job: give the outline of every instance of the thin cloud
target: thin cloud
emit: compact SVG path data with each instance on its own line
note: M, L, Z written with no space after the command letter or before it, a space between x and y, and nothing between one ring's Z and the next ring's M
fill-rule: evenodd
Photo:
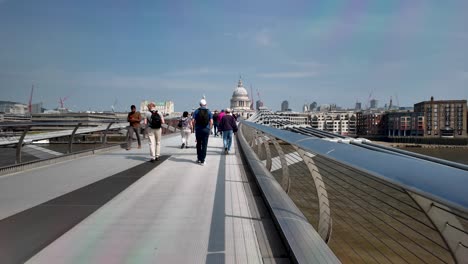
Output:
M258 77L265 78L306 78L315 77L319 74L317 72L311 71L301 71L297 72L281 72L265 73L261 73L257 74Z
M288 63L290 65L302 67L307 68L315 68L324 66L324 64L314 61L296 61L294 60Z
M468 80L468 71L463 71L459 73L459 75L460 79L464 80Z
M258 46L264 47L271 46L275 45L275 41L274 41L270 30L266 29L263 29L259 31L243 32L235 33L229 32L225 32L224 31L223 36L236 39L238 41L253 40L253 44L254 43Z
M224 71L226 70L221 70L216 68L208 67L198 67L200 68L195 68L180 70L181 71L170 72L166 73L166 75L171 76L192 76L211 75L217 75L232 74L232 72Z
M255 33L254 38L256 44L260 46L272 46L274 43L272 39L271 33L268 30L264 29L262 31Z

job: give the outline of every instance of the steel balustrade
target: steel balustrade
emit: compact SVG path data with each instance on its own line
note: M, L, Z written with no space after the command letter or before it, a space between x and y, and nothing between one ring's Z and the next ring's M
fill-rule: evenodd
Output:
M107 135L113 124L117 122L110 122L106 127L78 128L75 132L75 134L83 134L100 131L104 131L104 134L101 140L102 146L91 149L72 152L68 145L68 153L57 156L51 157L30 161L23 162L21 159L22 150L24 145L33 143L35 141L39 140L69 136L68 144L73 143L71 134L74 134L71 130L45 133L49 136L42 135L38 137L27 137L30 128L40 123L17 124L17 127L24 127L20 137L16 137L3 145L13 145L16 149L16 155L15 164L0 167L0 175L3 175L24 170L55 163L66 160L70 160L79 157L90 155L104 151L110 150L116 147L120 148L120 145L107 145ZM122 125L122 123L116 123L119 124L111 129L121 129L127 127ZM39 153L37 150L31 149L28 153ZM170 131L181 131L177 128L173 127ZM69 126L71 122L61 123ZM165 124L165 128L172 127ZM43 126L44 122L39 124Z
M266 202L289 250L290 255L294 263L341 263L338 259L311 225L302 213L286 194L283 189L265 167L252 150L257 149L252 147L258 137L257 132L249 133L244 133L243 125L241 125L237 137L246 160L248 162ZM267 139L261 142L268 143Z
M262 154L254 145L261 143L267 149L269 144L278 140L285 143L277 146L289 153L287 163L281 161L281 168L289 167L292 192L288 194L303 211L321 236L343 262L379 262L468 263L468 197L465 190L468 185L468 174L463 165L450 167L425 160L388 149L379 149L371 144L365 144L371 148L367 149L353 145L325 140L248 122L242 122L241 129L252 150ZM271 160L275 157L281 160L286 160L284 152L277 150L274 154L258 155L262 159L266 159L263 164L271 171ZM275 170L278 182L282 182L283 176ZM304 173L312 181L304 181ZM262 139L257 141L260 133ZM307 132L300 129L296 132Z

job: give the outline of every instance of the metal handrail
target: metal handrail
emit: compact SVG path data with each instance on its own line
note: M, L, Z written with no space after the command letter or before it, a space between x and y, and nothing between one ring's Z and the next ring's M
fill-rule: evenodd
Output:
M243 121L244 124L310 152L321 155L354 168L365 172L403 188L419 194L432 200L464 212L468 214L468 197L466 194L466 186L468 186L468 172L457 168L450 167L409 156L399 155L388 155L388 153L372 151L346 144L342 144L309 137L304 135L261 125L247 121ZM397 163L398 166L391 164L392 162ZM409 174L414 177L404 177Z
M285 147L289 146L300 155L302 159L307 166L317 188L319 219L318 229L320 234L325 241L330 237L333 209L327 212L329 203L325 190L330 189L334 192L333 199L337 199L337 195L348 201L351 207L344 207L339 203L334 203L336 210L344 212L358 208L356 212L364 210L375 223L369 222L380 232L384 232L383 241L388 237L398 244L398 240L390 234L394 228L391 221L406 225L397 215L413 220L413 224L405 226L413 233L433 244L436 251L446 249L455 261L462 263L468 259L468 250L460 245L468 245L468 233L465 226L468 221L468 197L465 192L468 181L468 172L464 169L464 165L454 166L448 162L444 164L438 160L422 159L414 155L407 155L401 151L394 151L390 148L381 148L372 144L345 144L339 141L334 142L288 131L265 126L251 122L245 121L241 124L253 130L252 135L260 133L265 137L278 139L284 142ZM430 247L426 247L419 244L419 240L400 232L401 236L410 241L428 255L427 257L443 260L442 256L432 252ZM441 236L444 242L438 242L434 233L429 235L418 229L422 225ZM372 200L382 203L391 210L396 210L400 213L394 216L392 212L385 211L376 206ZM358 177L377 182L388 191L381 191ZM335 170L343 175L344 186L337 181L337 176L330 170ZM388 195L397 201L398 206L386 201ZM406 200L397 200L404 194L412 200L413 205ZM426 216L426 220L412 216L421 212ZM328 186L321 178L322 171L327 177ZM382 216L376 214L372 210L381 210ZM373 209L360 205L364 201ZM378 192L385 197L380 198L374 193ZM349 194L343 193L340 188L345 188ZM314 165L318 160L320 164L320 169ZM412 213L408 213L405 208L411 208ZM272 161L261 162L264 166ZM351 176L358 173L359 177ZM389 229L388 235L385 226ZM304 200L300 197L299 202Z
M237 137L244 155L251 168L263 196L273 216L273 218L278 226L288 247L292 257L295 263L341 263L338 259L311 225L303 214L289 197L272 175L266 168L253 151L244 137L241 129L240 129Z
M23 142L28 142L41 140L60 137L71 135L71 134L76 126L77 122L74 122L74 127L70 127L66 129L50 132L43 133L25 137ZM90 127L83 127L77 130L75 134L83 134L87 133L103 131L107 131L111 129L109 125L114 125L113 129L122 129L128 126L126 123L115 123L111 122L107 125L98 126ZM7 139L0 140L0 146L5 145L16 145L20 141L20 137L14 136ZM33 122L32 124L20 126L18 127L32 127L37 125ZM67 124L70 125L70 123Z

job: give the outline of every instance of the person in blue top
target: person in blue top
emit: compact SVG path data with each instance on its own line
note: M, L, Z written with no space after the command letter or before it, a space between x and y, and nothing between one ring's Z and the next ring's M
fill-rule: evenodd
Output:
M196 109L193 115L193 119L195 131L197 154L197 162L201 165L207 165L205 160L207 151L208 140L213 123L213 116L210 110L206 106L207 103L205 99L200 99L200 108Z

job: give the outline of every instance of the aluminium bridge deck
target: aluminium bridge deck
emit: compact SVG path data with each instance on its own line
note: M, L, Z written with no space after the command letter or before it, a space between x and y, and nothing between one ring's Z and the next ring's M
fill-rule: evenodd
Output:
M249 181L236 148L230 156L222 154L222 138L210 137L206 166L197 165L195 148L180 149L180 135L163 136L161 152L163 159L155 164L148 162L148 145L143 143L143 148L127 151L120 149L0 177L0 253L3 263L224 263L289 263L284 249L258 193Z

